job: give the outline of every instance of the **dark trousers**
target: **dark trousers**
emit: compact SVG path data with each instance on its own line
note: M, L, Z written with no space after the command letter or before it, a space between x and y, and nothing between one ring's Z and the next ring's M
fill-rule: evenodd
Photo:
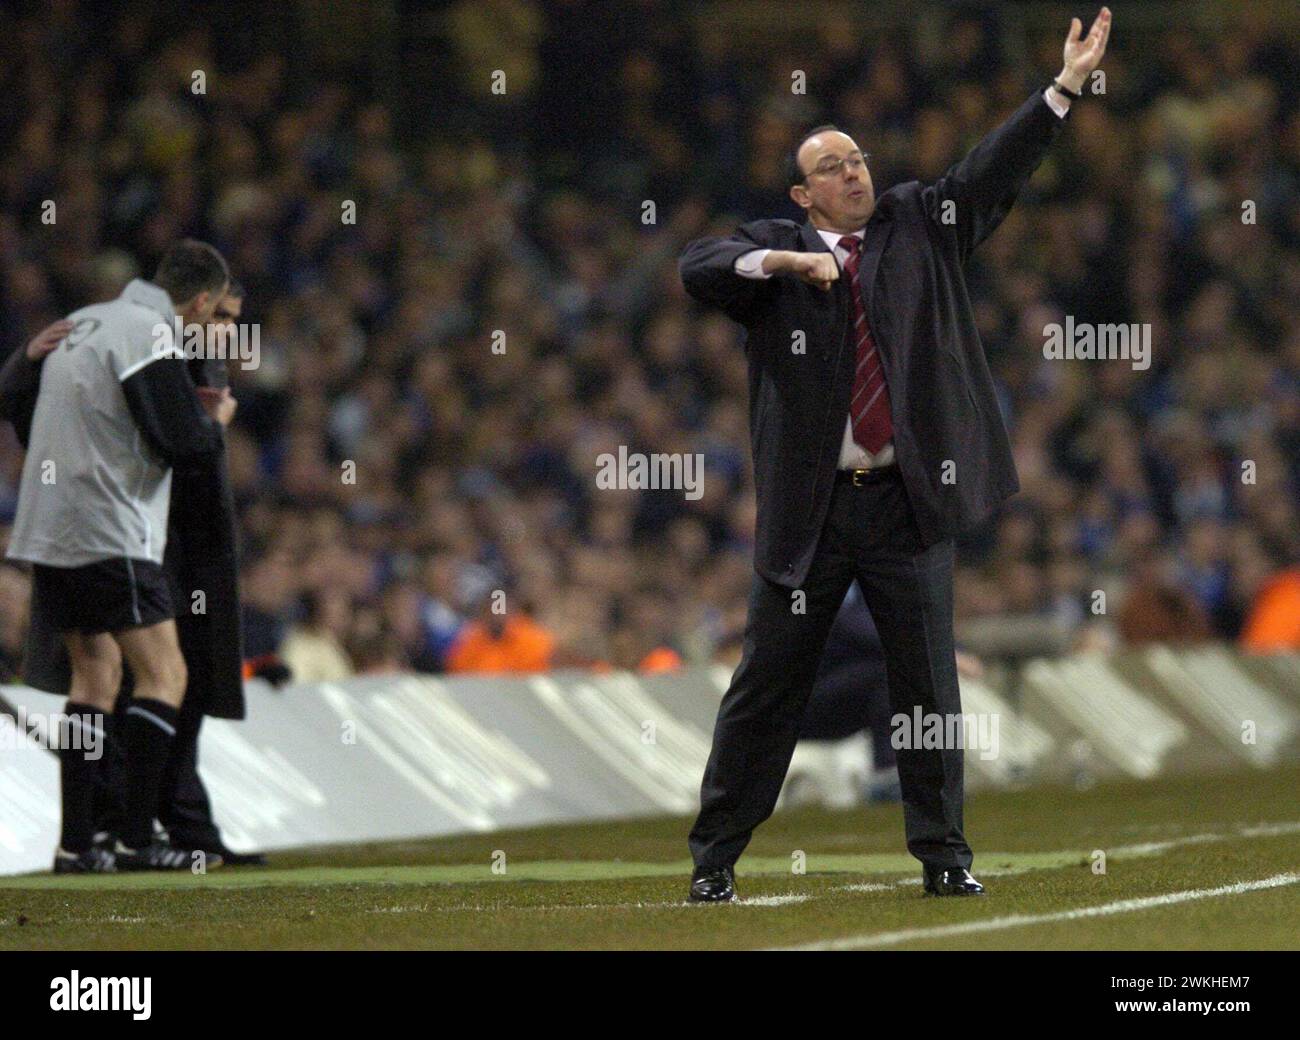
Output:
M158 817L174 845L190 849L217 850L224 844L213 818L209 798L197 770L199 733L203 717L201 709L188 698L183 702L160 787ZM96 830L117 834L125 820L125 752L122 740L114 741L113 754L105 757L96 786L94 816ZM118 721L123 719L131 698L124 692L118 699L116 714Z
M752 588L742 658L720 707L701 791L701 810L688 840L697 867L732 866L746 847L755 828L772 814L786 775L827 636L851 582L856 579L881 638L892 712L911 715L917 705L926 715L961 713L954 644L952 590L953 542L946 541L924 548L897 468L892 467L860 486L838 480L812 566L801 590L788 590L756 575ZM963 755L960 748L897 749L908 850L929 869L970 868L973 856L963 834Z
M187 710L183 702L176 733L160 788L158 819L167 831L172 844L178 847L211 851L222 848L223 842L213 819L209 797L198 773L197 764L199 736L203 715L197 705Z

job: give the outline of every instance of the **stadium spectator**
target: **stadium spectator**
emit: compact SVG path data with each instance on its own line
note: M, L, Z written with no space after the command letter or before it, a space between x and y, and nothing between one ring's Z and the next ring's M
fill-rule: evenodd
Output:
M301 596L302 619L289 630L279 650L279 656L290 671L294 682L304 683L344 680L353 674L353 668L341 641L346 636L349 620L349 604L346 596L336 589L327 589L317 593L308 591Z
M1260 592L1247 621L1241 640L1243 646L1254 652L1266 652L1286 650L1300 650L1300 566L1286 570L1270 579Z
M504 594L495 593L485 597L476 617L463 628L447 654L447 668L448 672L503 673L527 673L545 671L550 667L554 648L554 638L548 631L525 614L512 609L498 611L497 607L505 602Z
M1202 642L1211 637L1211 624L1209 614L1191 590L1181 586L1169 577L1172 561L1144 560L1121 606L1116 624L1126 644L1137 645L1153 642L1179 644Z
M727 319L691 308L674 270L683 243L787 206L775 161L800 127L831 120L869 138L877 189L937 174L1030 92L1024 70L1048 64L1059 30L1025 4L985 17L951 16L944 5L919 5L868 39L835 28L832 5L816 58L761 20L761 5L735 5L735 32L699 31L676 3L542 4L519 0L509 6L510 92L490 96L472 68L485 17L468 2L430 22L454 75L332 65L268 8L258 44L232 49L203 21L124 5L65 4L60 18L0 11L0 139L0 355L86 300L112 298L182 233L214 241L241 275L261 337L259 364L231 371L239 409L227 442L241 525L247 654L276 652L301 595L337 588L372 667L441 669L465 617L457 583L480 568L527 591L563 665L629 662L664 644L690 664L733 658L754 532L742 344ZM1158 554L1182 561L1173 584L1207 609L1212 637L1238 640L1262 581L1300 560L1300 314L1300 118L1297 41L1266 14L1167 25L1138 12L1108 54L1107 104L1080 107L1069 136L975 259L967 281L1022 479L1014 510L961 543L955 588L958 622L1026 609L1089 626L1091 591L1116 586ZM706 496L692 503L670 492L597 491L594 458L612 444L640 451L704 451ZM1152 366L1044 359L1042 326L1070 313L1079 321L1144 322L1152 327ZM671 632L629 631L621 602L642 581L658 590ZM0 520L11 520L20 453L8 434L0 445ZM51 89L50 55L77 71L75 92ZM1013 37L1044 60L1024 62L1005 45ZM809 72L807 94L791 93L791 70ZM206 94L191 90L194 69L209 70ZM380 637L372 611L386 611L393 631ZM94 17L95 32L68 32L79 16ZM42 222L43 200L57 200L57 221ZM339 220L344 200L356 203L356 223Z

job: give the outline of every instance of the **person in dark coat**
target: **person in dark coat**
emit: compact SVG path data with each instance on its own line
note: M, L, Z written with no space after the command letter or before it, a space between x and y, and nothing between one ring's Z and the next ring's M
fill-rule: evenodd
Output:
M953 630L954 536L986 518L1019 487L1014 462L965 283L964 268L972 252L999 224L1059 133L1072 103L1103 55L1112 17L1104 7L1085 38L1076 18L1065 41L1063 69L933 185L903 182L876 199L866 157L852 137L829 125L811 130L787 161L790 197L809 215L804 224L774 218L746 224L729 237L700 239L687 246L679 265L684 287L697 301L721 309L745 328L757 511L755 566L742 658L721 704L701 791L701 809L688 840L695 866L689 899L713 903L735 898L734 864L777 803L829 630L850 584L856 579L881 637L892 711L948 723L961 713ZM897 749L908 849L922 864L924 890L933 895L979 895L984 889L969 872L974 857L963 831L962 747L911 746Z
M188 684L161 789L158 817L175 848L204 851L229 865L264 862L260 855L234 853L226 847L213 818L210 801L197 769L198 741L203 716L237 720L245 717L235 506L224 449L201 464L173 471L167 542L163 563L177 612L176 623L180 647L188 668ZM25 447L39 387L42 359L62 339L57 322L11 355L0 371L0 419L10 420ZM38 597L33 596L23 680L34 689L66 695L71 677L66 651ZM113 834L122 818L122 751L119 742L110 741L95 798L96 831ZM234 334L243 303L243 291L233 280L211 320L214 344ZM218 391L228 386L227 359L220 356L187 359L196 388ZM119 720L129 701L129 669L115 713Z

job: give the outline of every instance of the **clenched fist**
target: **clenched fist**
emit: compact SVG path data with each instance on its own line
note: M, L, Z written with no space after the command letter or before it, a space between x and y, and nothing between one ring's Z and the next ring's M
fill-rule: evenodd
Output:
M229 426L236 411L237 403L228 387L216 388L202 386L196 388L200 402L208 416L219 423L224 427Z
M829 290L833 282L839 279L840 271L833 254L826 252L805 253L789 251L774 251L764 260L764 268L774 272L779 271L790 274L807 284L813 285L822 290Z

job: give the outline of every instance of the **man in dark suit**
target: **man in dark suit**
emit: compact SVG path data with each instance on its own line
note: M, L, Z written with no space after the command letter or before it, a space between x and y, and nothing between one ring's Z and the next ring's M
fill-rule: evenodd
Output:
M852 138L832 127L817 128L802 139L790 158L790 196L809 215L806 224L767 219L744 225L732 237L696 240L684 252L679 271L690 295L723 310L746 329L752 441L758 512L753 583L742 658L720 708L690 846L695 865L690 899L723 902L735 897L734 864L777 802L830 626L852 580L857 580L882 640L892 711L911 717L915 708L947 721L961 712L954 648L952 579L955 533L988 517L1019 486L1007 437L962 274L972 250L996 228L1060 131L1068 110L1104 53L1112 15L1103 7L1086 38L1075 18L1064 46L1064 68L1051 86L1039 91L934 184L902 183L876 199L865 157ZM976 895L984 890L969 872L974 857L963 833L963 758L961 748L910 746L897 752L908 849L922 862L925 891L937 895Z

